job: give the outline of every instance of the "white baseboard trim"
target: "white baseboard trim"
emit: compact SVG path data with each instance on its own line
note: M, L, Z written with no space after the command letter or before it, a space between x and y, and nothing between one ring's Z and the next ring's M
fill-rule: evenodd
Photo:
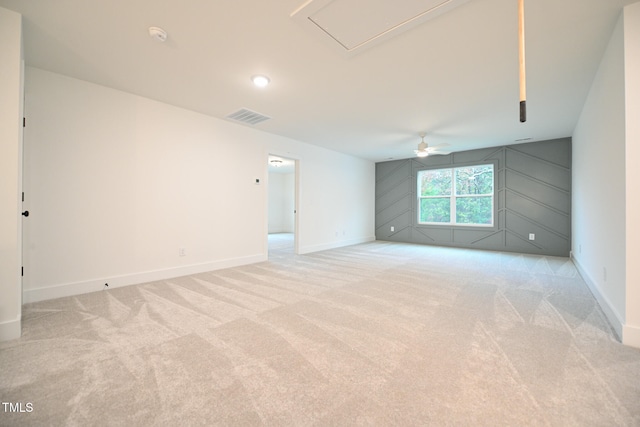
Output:
M369 236L371 237L349 239L341 240L324 244L307 246L300 246L298 250L298 254L305 254L338 248L348 246L375 241L375 236Z
M23 290L23 300L24 304L104 290L104 283L109 283L109 289L125 286L150 282L206 272L266 261L268 256L262 254L222 260L206 263L182 266L159 270L135 273L124 275L50 286L32 289Z
M631 347L640 348L640 327L627 325L624 325L623 329L622 338L622 343Z
M17 318L17 319L0 323L0 342L7 341L15 339L20 338L21 334L21 318Z
M625 325L621 317L606 297L601 293L599 288L576 258L572 254L571 258L579 273L587 285L597 301L618 337L624 344L627 344L624 339L624 333Z

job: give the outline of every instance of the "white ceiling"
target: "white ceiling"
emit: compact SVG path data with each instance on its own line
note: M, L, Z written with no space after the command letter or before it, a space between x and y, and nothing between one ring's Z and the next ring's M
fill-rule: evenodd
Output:
M290 16L303 5L304 0L242 0L222 2L207 0L113 0L96 2L83 0L0 0L0 6L23 13L26 64L108 86L221 118L244 107L272 118L253 127L374 161L412 157L422 131L427 133L427 141L433 145L445 143L453 151L508 144L520 139L543 140L571 135L610 35L623 7L637 0L525 0L527 79L527 123L519 123L517 28L517 0L471 0L450 11L352 56L342 55L331 47L325 35L311 33ZM271 77L271 86L260 90L251 86L250 77L261 72ZM152 40L147 31L150 26L162 27L170 34L165 44Z

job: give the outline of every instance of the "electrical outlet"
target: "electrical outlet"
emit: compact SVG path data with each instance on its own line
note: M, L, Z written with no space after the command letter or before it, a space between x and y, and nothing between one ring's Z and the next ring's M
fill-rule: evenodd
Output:
M535 239L535 234L533 233L529 233L529 240L534 241Z
M179 248L179 256L182 257L186 256L186 249L184 248Z

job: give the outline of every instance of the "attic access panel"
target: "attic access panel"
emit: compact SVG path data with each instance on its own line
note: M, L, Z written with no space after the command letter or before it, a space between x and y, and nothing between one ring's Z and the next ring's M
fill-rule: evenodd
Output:
M291 17L310 30L321 35L342 52L351 55L359 52L365 48L384 41L424 22L451 10L470 0L405 0L383 1L359 0L310 0L292 13Z

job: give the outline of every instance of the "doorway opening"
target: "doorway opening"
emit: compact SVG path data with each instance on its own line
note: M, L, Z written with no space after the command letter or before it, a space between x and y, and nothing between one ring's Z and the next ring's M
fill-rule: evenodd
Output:
M298 247L297 230L298 226L297 215L298 171L298 160L271 154L268 157L268 233L268 255L270 259L277 257L290 256L298 253Z

